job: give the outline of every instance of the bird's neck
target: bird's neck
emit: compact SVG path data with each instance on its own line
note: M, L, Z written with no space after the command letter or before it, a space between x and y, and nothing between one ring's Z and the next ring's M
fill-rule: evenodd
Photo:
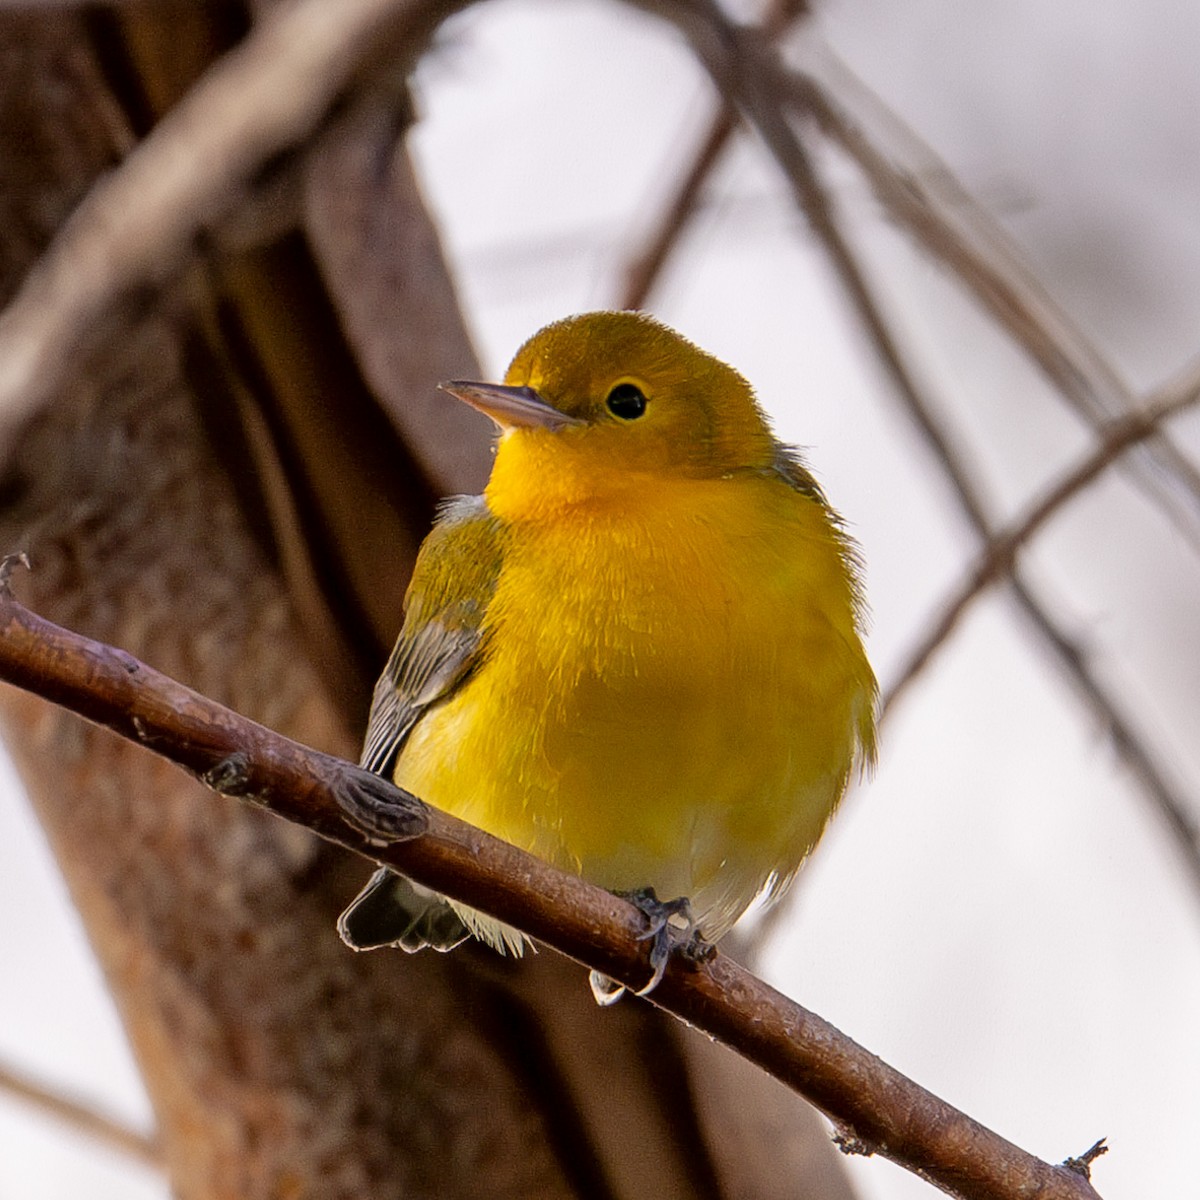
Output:
M671 477L614 464L562 444L553 434L503 438L499 445L485 494L490 511L501 520L515 522L589 519L609 513L616 514L646 505L661 488L673 486Z

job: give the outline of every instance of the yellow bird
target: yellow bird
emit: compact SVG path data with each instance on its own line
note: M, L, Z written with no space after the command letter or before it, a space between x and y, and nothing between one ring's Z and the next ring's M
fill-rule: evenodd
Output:
M484 495L449 500L421 549L407 596L405 624L375 692L361 763L432 804L610 890L637 893L660 934L679 912L711 942L725 934L759 895L779 896L817 841L855 769L873 761L877 686L861 642L863 612L856 548L797 452L775 440L749 385L736 371L646 315L601 311L557 321L534 335L515 356L502 385L454 381L443 389L489 415L500 429L494 464ZM500 950L521 952L521 933L383 869L344 913L338 928L352 947L452 948L471 933ZM675 904L654 905L649 888Z

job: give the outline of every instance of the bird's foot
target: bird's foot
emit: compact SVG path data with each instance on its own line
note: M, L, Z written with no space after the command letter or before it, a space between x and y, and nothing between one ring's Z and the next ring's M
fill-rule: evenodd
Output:
M634 993L639 996L649 995L660 983L673 953L693 964L708 962L715 953L715 948L702 937L692 916L690 902L686 896L663 902L659 900L653 888L648 887L618 894L635 906L646 918L649 927L638 939L651 942L649 959L653 972L649 982ZM589 977L595 1001L603 1007L617 1003L626 990L625 986L594 970Z
M652 887L646 887L622 895L641 912L648 922L648 929L639 936L639 940L650 942L650 964L654 972L649 982L635 994L646 996L657 987L662 978L673 951L689 942L697 932L688 897L681 897L667 901L660 901Z
M598 970L592 970L589 974L589 983L596 1003L602 1007L608 1007L619 1001L626 991L626 987Z

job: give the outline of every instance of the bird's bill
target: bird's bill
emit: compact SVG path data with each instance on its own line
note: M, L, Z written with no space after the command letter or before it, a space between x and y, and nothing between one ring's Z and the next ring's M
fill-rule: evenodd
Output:
M584 424L579 419L563 413L548 403L532 388L466 381L450 381L439 384L440 389L461 400L490 417L500 428L505 430L519 427L544 428L554 431L570 426Z

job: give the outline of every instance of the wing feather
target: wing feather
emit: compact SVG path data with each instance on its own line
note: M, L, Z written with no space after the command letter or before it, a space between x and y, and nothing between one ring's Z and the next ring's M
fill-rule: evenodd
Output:
M447 504L421 549L406 598L405 623L374 692L360 765L376 773L390 775L407 736L425 711L451 694L470 674L485 652L484 618L495 588L503 553L502 526L492 515L482 497L459 497Z

